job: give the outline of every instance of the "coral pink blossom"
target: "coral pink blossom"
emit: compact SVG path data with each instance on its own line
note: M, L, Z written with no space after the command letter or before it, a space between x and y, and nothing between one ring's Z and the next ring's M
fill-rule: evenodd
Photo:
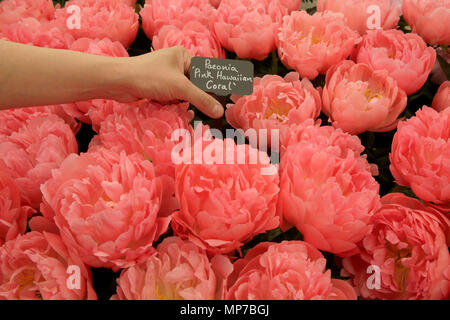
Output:
M2 39L20 43L43 47L59 49L67 49L70 44L74 41L73 37L69 34L65 33L55 22L40 21L32 17L25 18L18 22L10 25L3 26L0 35L0 39Z
M40 21L49 21L53 19L55 13L55 9L51 0L4 0L0 2L0 34L4 27L18 22L25 18L35 18Z
M445 81L439 88L437 93L434 98L432 104L432 108L433 108L438 111L438 112L450 107L450 81Z
M269 157L264 153L247 145L236 145L232 139L216 139L208 143L200 139L195 141L193 148L194 152L193 158L177 165L176 170L176 196L180 206L180 211L175 213L172 224L175 234L183 238L187 238L197 245L207 250L209 254L222 253L229 253L240 248L244 243L250 240L256 235L279 226L279 218L276 213L276 204L279 190L278 183L278 174L270 163Z
M77 155L73 154L66 158L59 169L52 171L52 178L41 186L44 201L41 210L45 218L56 223L64 243L89 266L111 268L116 271L143 262L154 253L153 242L167 230L171 217L161 218L157 216L161 202L161 182L155 176L153 165L138 154L128 155L123 152L119 154L109 150L103 149L96 152Z
M413 32L417 33L428 43L432 45L450 45L450 34L448 30L448 25L446 22L450 21L450 0L403 0L403 15L406 21L412 28Z
M285 16L278 37L278 51L281 61L288 67L296 70L301 76L310 79L314 79L320 74L325 74L330 67L349 57L353 51L355 46L360 40L360 36L346 25L342 15L330 13L316 13L311 16L305 11L293 11L290 16Z
M153 37L152 44L155 50L172 47L179 45L184 47L190 52L192 56L197 56L219 58L225 58L225 53L215 35L204 25L196 21L192 21L179 28L176 26L170 25L162 27L158 33Z
M274 243L264 242L249 250L245 258L235 261L233 274L229 277L229 288L226 299L233 300L356 300L355 290L345 281L331 278L331 271L326 269L326 260L320 252L308 243L300 241L285 241L281 243Z
M359 154L364 149L356 144L355 138L336 129L337 133L330 133L330 127L311 126L303 130L303 134L297 135L298 143L289 145L281 158L280 167L280 192L278 204L278 212L284 216L283 229L287 229L291 226L295 226L304 236L304 240L319 249L331 252L340 256L347 256L353 254L357 249L356 243L362 239L370 230L368 223L370 218L379 205L379 185L372 176L377 171Z
M90 272L77 256L70 254L58 235L47 233L31 232L5 243L0 249L0 300L96 300L97 296L93 288ZM79 279L70 280L71 273ZM70 288L69 283L75 287Z
M145 6L139 12L142 18L142 26L145 33L151 40L155 34L156 35L163 26L172 25L176 26L181 29L186 24L191 21L196 21L206 26L209 24L209 20L212 13L213 8L208 0L146 0Z
M406 197L402 194L390 194L382 198L383 207L373 215L371 222L373 228L372 232L368 233L360 244L360 254L343 260L344 275L350 274L354 285L358 293L362 298L369 299L406 300L450 299L450 259L442 222L438 217L438 213L415 199ZM379 287L374 279L374 269L379 276Z
M326 147L331 145L337 147L340 152L339 155L344 158L348 152L352 152L355 157L360 157L365 148L361 143L361 140L356 136L345 133L340 129L336 129L331 126L324 126L320 127L321 122L319 121L308 120L299 125L291 127L290 130L284 132L280 135L281 155L282 157L289 146L294 145L304 140ZM372 165L372 171L375 176L379 173L376 165Z
M392 151L390 155L391 166L390 167L392 173L398 184L410 187L419 198L426 201L433 202L438 205L450 205L450 108L445 109L439 113L431 108L425 106L417 112L415 117L399 123L397 132L394 137L392 144Z
M139 17L134 8L122 1L98 0L70 0L65 3L65 8L56 10L56 19L65 29L65 31L75 37L75 39L82 38L97 38L99 39L108 38L114 41L120 41L126 48L135 40L139 27ZM72 5L77 5L80 9L80 27L69 28L66 23L71 18L73 13L67 11L67 8Z
M396 126L398 122L398 118L405 108L407 103L407 97L404 91L399 88L395 80L388 76L387 70L372 70L367 64L356 64L352 61L346 60L334 66L327 72L326 79L326 84L323 90L323 112L327 115L334 126L352 134L358 134L366 131L385 132L393 130Z
M72 129L75 134L79 131L80 125L75 119L66 113L64 111L60 106L41 106L39 107L28 107L11 109L1 110L0 113L0 135L9 135L17 131L25 125L27 121L33 118L44 117L54 114L58 116L64 120Z
M214 31L223 47L230 51L235 52L239 58L262 60L266 58L270 52L276 48L275 43L275 37L278 26L278 22L270 15L266 1L252 0L222 0L212 19L211 23Z
M4 162L6 170L15 181L20 191L23 205L31 206L37 210L41 202L42 195L40 189L40 185L50 178L52 169L58 168L61 163L69 154L78 152L78 146L74 134L70 128L62 119L55 115L50 115L45 117L31 118L22 128L8 136L0 136L0 157Z
M16 238L18 234L22 234L25 233L27 222L27 217L33 213L33 210L29 207L21 205L20 191L14 181L3 168L3 165L0 159L0 245L4 242Z
M300 81L298 73L292 72L287 75L283 78L276 75L267 75L262 78L255 78L253 94L248 96L242 96L234 95L230 97L234 104L227 104L226 116L227 120L233 127L245 130L252 128L257 130L262 129L275 129L288 130L291 126L299 124L308 119L315 119L319 116L321 108L321 99L320 94L306 78Z
M400 18L401 10L400 6L392 3L392 0L360 0L356 1L352 0L317 0L317 10L321 12L328 10L330 11L344 14L348 25L353 29L357 31L362 35L366 33L366 31L380 28L383 29L392 29L396 28ZM379 12L379 22L377 19L377 15ZM375 25L378 21L380 25Z
M399 87L404 90L407 95L415 93L424 85L436 61L436 51L430 47L416 34L412 33L406 34L399 30L377 30L369 32L364 38L362 42L359 46L356 56L356 62L367 64L375 70L387 70L390 77L396 80Z
M165 215L169 214L178 209L178 205L174 197L175 189L175 166L171 159L171 154L178 141L171 139L175 130L192 130L189 123L193 118L193 111L188 111L189 103L169 105L163 105L153 102L143 102L138 107L134 106L126 108L123 112L109 115L102 123L98 135L90 144L90 150L94 150L103 147L118 152L125 150L128 154L135 153L139 153L152 162L155 168L156 175L162 179L163 187L163 198L160 214Z
M227 258L216 256L210 261L204 251L192 243L176 237L171 237L165 239L157 248L157 254L151 257L143 264L129 268L123 271L117 281L117 298L124 300L209 300L220 298L220 290L223 286L223 278L219 272L216 276L215 269L232 271L232 264Z

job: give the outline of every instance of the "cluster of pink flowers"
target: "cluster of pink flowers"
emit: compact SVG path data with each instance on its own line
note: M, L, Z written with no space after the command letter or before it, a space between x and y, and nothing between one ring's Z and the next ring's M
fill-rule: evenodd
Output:
M139 31L139 14L143 29L155 50L181 45L194 56L225 58L228 50L241 59L265 60L271 54L272 64L280 62L289 70L282 75L265 73L255 78L252 95L231 95L225 110L226 128L221 122L193 125L195 114L186 102L163 103L144 100L127 104L105 99L0 111L0 299L97 299L90 268L107 268L119 273L114 299L283 299L308 300L401 299L450 299L450 81L443 81L431 102L404 120L409 96L421 91L437 64L437 49L427 45L443 45L439 55L445 57L445 46L450 44L448 29L433 22L449 20L450 0L403 0L403 13L413 32L398 31L401 8L389 0L318 0L315 14L300 10L301 0L148 0L141 9L134 0L70 0L62 7L49 0L5 0L0 3L0 39L40 46L124 58ZM384 155L396 184L413 192L418 199L394 192L380 197L379 170L369 159L359 134L395 131L391 147ZM240 132L255 130L259 139L243 145L230 138L216 136L230 126ZM78 133L82 123L95 131L86 152L80 152ZM367 21L371 5L379 9L379 26L373 29ZM81 26L73 28L67 23L72 17L71 6L79 8ZM339 280L326 265L332 255L341 273ZM284 235L295 232L295 239L268 238L268 234ZM79 275L71 286L70 270ZM258 144L264 139L272 154ZM182 153L181 162L174 159L174 151ZM251 243L258 237L265 239L257 243Z

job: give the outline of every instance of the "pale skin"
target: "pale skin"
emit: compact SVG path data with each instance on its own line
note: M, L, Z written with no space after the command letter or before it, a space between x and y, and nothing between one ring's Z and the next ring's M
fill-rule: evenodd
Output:
M181 47L158 50L141 56L121 58L100 56L66 50L42 48L0 40L0 110L21 107L50 105L95 99L110 99L125 103L137 101L143 99L149 99L162 102L169 102L181 100L189 102L202 112L213 118L221 118L224 112L222 105L214 98L191 83L187 76L190 68L191 56L188 51Z

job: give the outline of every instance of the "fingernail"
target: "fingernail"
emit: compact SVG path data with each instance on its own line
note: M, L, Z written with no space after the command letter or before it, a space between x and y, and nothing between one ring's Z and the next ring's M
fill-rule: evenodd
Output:
M223 108L222 105L217 104L215 105L214 106L212 110L213 115L217 117L221 117L223 112Z

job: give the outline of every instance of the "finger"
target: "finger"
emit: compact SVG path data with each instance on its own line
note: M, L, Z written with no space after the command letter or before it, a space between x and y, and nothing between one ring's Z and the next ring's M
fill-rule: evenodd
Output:
M184 80L180 82L181 86L181 94L180 99L185 100L189 102L202 112L207 115L213 118L217 119L222 117L224 113L224 109L222 105L218 101L208 94L196 86L184 76Z

